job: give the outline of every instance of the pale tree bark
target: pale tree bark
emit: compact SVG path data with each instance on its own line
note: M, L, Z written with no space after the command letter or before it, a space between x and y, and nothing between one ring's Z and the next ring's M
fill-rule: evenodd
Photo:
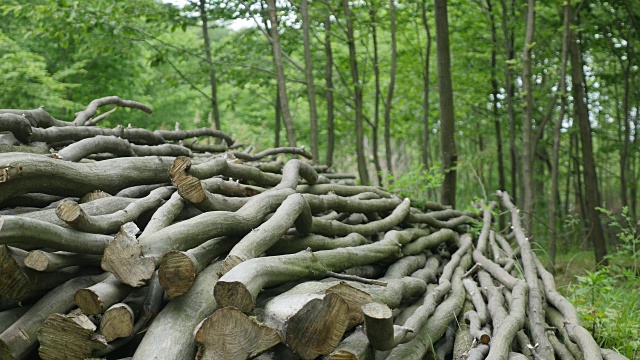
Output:
M509 14L508 7L505 0L501 0L502 14L502 27L506 57L505 66L505 78L506 94L507 108L509 119L509 125L510 133L509 137L510 157L510 180L511 178L510 194L516 199L518 186L517 175L519 166L515 138L516 131L515 126L514 98L515 88L513 83L510 65L515 56L513 46L513 41L514 37L513 30L509 28L508 24L509 20Z
M330 167L333 165L333 158L335 139L334 114L333 80L333 59L331 41L331 20L330 16L327 16L324 21L325 31L325 55L326 59L325 76L326 89L327 113L327 125L328 135L327 142L326 165Z
M302 0L301 5L303 32L303 37L305 65L305 72L307 87L307 91L310 113L310 130L311 150L315 161L319 162L318 133L318 119L315 94L315 90L313 72L313 65L311 57L310 40L310 28L308 8L308 0Z
M277 79L279 96L283 119L287 135L288 144L292 147L296 147L296 139L294 123L290 111L286 88L286 77L285 79L282 51L280 40L280 36L278 32L275 0L267 0L268 10L269 14L271 43L273 52L273 57Z
M532 65L532 49L534 45L535 15L535 0L528 0L526 20L526 29L524 49L522 58L523 64L523 74L522 78L523 96L522 146L522 165L524 192L523 221L526 232L531 233L531 223L534 207L533 191L534 193L533 174L534 159L533 152L533 100Z
M440 131L442 158L442 167L444 174L444 179L441 194L441 202L446 205L455 205L456 177L456 168L457 157L455 139L455 125L452 84L451 80L450 57L447 4L447 0L434 0L435 10L436 33L438 76L441 120Z
M221 130L220 116L217 93L217 83L216 74L212 60L211 47L208 29L208 17L206 7L206 0L199 0L198 5L202 26L202 32L204 43L205 55L210 69L211 95L211 100L214 123L217 130Z
M391 112L393 96L395 85L397 58L396 28L395 4L394 0L390 0L389 3L390 30L391 34L391 60L388 91L385 103L385 109L384 116L385 128L384 132L385 148L387 169L390 174L393 174L392 154L391 143Z
M422 156L422 162L425 169L429 169L431 161L430 160L430 140L429 117L429 95L430 91L429 87L430 77L430 60L432 41L431 30L427 20L426 9L426 0L423 0L421 4L421 17L423 26L426 32L426 41L427 41L425 53L425 67L423 73L423 127Z
M497 52L498 42L495 19L493 12L493 6L491 0L486 0L487 10L489 15L493 46L491 53L491 75L492 97L492 112L494 119L494 123L497 149L498 179L499 189L504 190L506 189L506 182L503 158L502 141L503 141L501 133L502 129L499 112L498 98L499 88L496 71L497 71ZM504 228L505 224L504 216L500 216L500 228Z
M370 182L366 162L364 147L363 111L363 89L359 79L357 56L355 44L353 19L348 0L341 0L345 14L347 29L347 34L349 51L351 75L354 87L355 101L355 116L356 138L356 151L359 177L362 184L367 186Z
M572 89L575 105L576 118L578 118L580 133L580 138L582 145L582 153L584 168L583 173L585 193L589 195L585 197L586 209L586 213L590 229L589 233L594 246L596 261L599 265L607 265L608 262L606 258L607 251L606 246L605 236L596 206L599 206L599 196L596 170L593 152L591 129L588 110L586 100L586 92L584 86L584 80L582 68L582 58L580 46L577 41L577 37L575 33L570 30L570 52L572 72ZM578 14L572 16L576 18Z
M551 175L551 192L549 202L549 212L548 227L551 229L549 241L549 254L552 264L555 264L556 250L556 236L557 212L558 185L559 161L559 153L562 124L567 105L566 98L566 72L568 53L569 37L570 9L568 4L564 4L564 15L563 38L561 62L560 80L558 90L562 95L561 98L560 110L557 121L554 127L552 162Z
M379 140L378 136L379 122L380 92L380 85L379 62L378 49L377 26L376 13L377 15L377 8L372 7L369 12L371 20L371 29L373 41L373 66L375 82L374 109L374 120L372 128L372 149L374 161L374 165L376 169L378 182L381 186L382 182L382 169L379 156Z

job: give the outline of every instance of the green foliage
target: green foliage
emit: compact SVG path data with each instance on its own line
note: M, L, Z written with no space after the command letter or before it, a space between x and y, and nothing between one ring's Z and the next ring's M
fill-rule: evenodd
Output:
M440 165L435 165L427 170L420 164L414 164L410 170L394 177L394 176L386 173L385 182L389 184L388 189L393 192L404 198L412 198L412 206L420 207L424 205L426 201L433 200L431 197L433 190L439 188L442 184L444 177L440 169Z
M625 206L622 209L619 217L615 216L610 210L598 207L597 209L607 217L609 221L608 226L614 230L619 241L617 252L610 256L620 257L621 256L630 258L632 260L634 268L638 269L638 263L640 260L640 220L638 223L632 219L629 213L629 208Z
M3 90L0 94L0 103L2 107L19 109L32 108L45 105L50 109L64 109L73 107L75 102L64 99L66 92L78 86L67 81L70 77L84 73L82 69L84 63L73 64L69 67L52 74L47 69L46 59L41 55L31 52L9 37L0 28L0 80Z
M604 208L597 209L609 219L609 227L615 230L617 236L620 241L618 248L607 256L609 261L616 265L603 267L592 272L586 271L585 275L576 276L577 282L569 286L570 299L576 307L586 328L588 328L601 347L615 349L632 360L640 355L640 324L637 320L640 316L640 271L638 263L640 240L638 232L638 224L632 221L626 206L618 218L611 211Z
M584 276L576 276L577 283L569 286L570 299L577 308L584 326L589 329L600 346L604 348L612 348L631 359L640 357L640 324L638 320L640 316L640 279L636 272L625 270L617 265L611 267L605 267L593 272L589 272Z

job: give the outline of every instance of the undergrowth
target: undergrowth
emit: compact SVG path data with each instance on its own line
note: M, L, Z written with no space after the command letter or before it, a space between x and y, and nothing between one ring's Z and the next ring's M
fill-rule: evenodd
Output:
M601 347L614 349L630 359L640 359L640 270L638 266L640 258L640 224L636 224L630 217L626 209L617 217L607 210L599 209L608 219L608 224L615 232L618 239L618 245L607 257L610 265L595 269L595 260L591 264L593 270L585 270L580 274L573 274L574 278L563 290L579 312L583 326L589 330ZM567 264L567 271L572 264Z

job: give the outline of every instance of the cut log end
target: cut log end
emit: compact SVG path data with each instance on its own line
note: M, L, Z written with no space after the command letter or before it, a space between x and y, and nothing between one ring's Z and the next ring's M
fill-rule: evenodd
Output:
M72 359L76 358L79 359L90 357L95 350L103 350L107 345L106 339L102 336L95 333L96 326L83 314L73 314L69 315L53 314L47 319L42 327L38 330L37 334L40 345L38 352L40 356L43 360Z
M359 360L357 356L349 351L345 350L338 350L330 355L327 359L334 360Z
M219 280L214 288L214 296L218 305L221 307L235 307L244 312L250 312L255 306L255 299L251 293L241 281L234 281L228 282Z
M164 287L167 295L172 298L182 295L190 289L195 281L196 277L196 268L193 259L186 253L179 251L171 251L164 255L161 261L158 272L160 284Z
M95 200L112 196L110 194L100 190L96 190L88 193L84 195L79 199L78 203L83 204L83 203L87 203Z
M103 270L111 272L122 282L133 287L139 287L144 285L152 276L155 270L155 262L154 258L143 256L141 247L134 235L140 230L132 223L126 223L121 229L114 239L110 241L104 252L101 264Z
M187 175L172 177L172 184L178 188L178 192L182 197L188 201L193 204L199 204L205 200L205 193L200 180L195 177Z
M225 259L222 264L220 276L224 275L225 274L236 266L244 261L243 259L237 256L233 255L228 255Z
M363 322L364 318L363 315L362 306L372 302L373 300L370 294L354 287L346 283L342 282L327 289L325 293L334 293L340 295L346 302L349 308L349 313L348 317L349 321L347 325L347 329L350 329Z
M12 257L10 249L5 245L0 245L0 274L3 274L0 277L0 297L13 300L20 300L29 292L30 286L30 281L17 260Z
M330 353L339 343L346 330L348 323L349 306L341 296L333 293L329 293L321 299L314 299L308 302L304 307L288 320L285 344L304 359L314 359L320 355L324 355Z
M73 227L75 225L82 219L86 216L85 212L82 209L77 202L70 200L64 200L56 207L56 214L58 218L62 220L68 224Z
M173 165L169 171L170 178L173 180L185 175L185 173L191 166L191 158L183 156L178 156L174 161Z
M92 315L96 315L101 314L104 310L104 302L102 301L97 293L88 288L84 288L77 291L74 298L76 304L85 314Z
M367 336L372 347L377 350L391 350L395 345L393 340L394 336L393 315L391 310L387 305L379 303L374 302L363 305L362 309L364 316L365 327Z
M25 266L31 269L38 271L44 271L48 268L49 264L49 259L44 251L40 250L33 250L25 257L24 262Z
M197 359L230 359L251 358L263 352L281 342L281 338L273 328L258 322L253 318L247 316L237 309L227 307L216 311L202 323L195 336L195 340L199 347Z
M109 342L115 339L129 336L133 333L134 321L134 313L130 306L123 303L119 303L110 307L104 314L100 323L100 332Z

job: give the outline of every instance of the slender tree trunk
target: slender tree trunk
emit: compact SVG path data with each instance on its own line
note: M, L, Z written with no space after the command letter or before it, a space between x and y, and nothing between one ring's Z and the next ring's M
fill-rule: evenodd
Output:
M271 24L270 29L271 42L273 53L274 63L276 70L276 74L277 78L279 95L284 123L287 135L288 144L292 147L296 147L296 139L294 123L290 111L286 88L286 80L284 70L282 52L277 25L276 5L274 0L267 0L267 4L269 13L269 19Z
M441 195L441 202L446 205L450 205L455 206L456 184L456 169L457 157L455 139L455 125L452 84L451 80L449 39L447 7L447 0L434 0L435 13L436 33L438 76L440 109L441 117L440 132L442 156L442 168L444 172L444 178Z
M333 61L331 39L331 20L330 16L327 16L324 21L325 31L325 55L326 59L325 76L326 90L327 112L327 125L328 137L327 142L326 165L331 166L333 165L333 158L335 139L334 116L333 80Z
M594 246L596 261L599 265L607 265L608 261L605 257L607 253L605 237L601 222L596 207L599 206L597 177L594 159L591 130L587 105L585 101L586 94L584 89L584 85L581 50L574 32L570 30L570 50L572 73L572 89L575 106L576 117L578 118L582 148L582 152L584 167L584 179L585 191L588 196L585 197L586 209L589 222L590 231L589 232Z
M425 30L427 43L425 57L425 66L423 74L423 131L422 154L422 162L425 169L429 169L431 161L430 160L430 140L429 117L429 95L430 91L429 87L430 77L430 58L432 42L432 38L429 24L428 24L426 12L426 0L423 0L421 6L421 13L422 23Z
M391 124L391 112L393 96L395 85L397 58L396 29L395 2L394 0L390 0L389 3L390 30L391 34L391 61L389 83L387 97L385 103L385 115L384 113L385 129L384 134L387 170L393 175L391 140L390 130Z
M533 179L534 155L532 130L533 124L533 95L532 72L532 49L534 42L535 18L535 0L528 0L525 41L523 55L523 75L522 79L523 95L523 111L522 134L522 167L524 184L524 207L523 224L526 230L531 234L531 221L534 209L534 201L533 196L534 188Z
M354 85L355 103L355 116L356 138L356 150L358 169L360 180L363 185L370 184L365 155L364 146L363 111L363 89L359 79L356 48L355 45L353 20L348 0L341 0L345 13L347 29L347 33L350 61L350 66L352 81Z
M630 79L632 75L630 73L631 63L631 59L628 57L624 72L625 83L624 88L623 104L622 108L624 120L624 135L620 156L620 180L621 204L623 207L628 206L628 172L629 166L628 157L630 142L630 129L631 125L630 118L629 100L630 92ZM631 56L628 50L630 46L628 41L627 43L627 57Z
M510 158L511 167L510 170L511 186L510 193L514 199L518 199L518 176L517 176L519 167L518 160L518 153L515 138L516 131L515 124L515 118L514 101L515 87L513 83L510 66L515 56L513 48L513 30L508 28L508 23L509 11L505 0L501 0L502 12L502 26L505 48L506 57L505 66L505 79L506 93L507 109L509 117L509 126L510 132L509 136Z
M280 141L281 123L281 113L282 115L281 107L279 89L278 88L276 92L275 119L275 139L274 143L276 148L281 146L280 145Z
M493 46L491 53L491 74L492 96L492 108L493 114L497 148L498 178L500 190L506 190L506 183L503 157L501 127L501 123L499 113L498 101L499 87L497 79L497 53L498 41L495 21L495 17L493 13L493 6L491 0L486 0L488 13L490 14L490 24ZM505 220L504 216L500 216L499 223L501 229L505 228Z
M312 153L315 161L320 162L319 154L318 133L318 117L317 113L315 91L312 60L311 58L310 37L309 33L310 29L308 6L308 0L301 0L301 8L303 28L304 57L305 59L305 72L310 113L310 133Z
M551 262L555 265L556 252L557 214L558 182L559 164L559 157L560 141L562 125L566 108L566 71L568 54L568 50L570 17L570 8L568 3L564 5L564 20L560 78L558 90L561 94L561 98L560 111L554 129L551 176L551 192L549 201L548 228L550 229L549 244L549 254Z
M208 62L211 87L211 100L214 123L217 130L221 130L220 117L217 94L217 85L216 74L212 60L211 47L208 29L208 17L206 7L206 0L199 0L198 6L202 25L202 32L204 43L205 55Z
M376 15L378 10L372 7L370 13L374 55L373 64L375 82L374 109L374 123L372 127L372 136L373 150L374 164L377 174L378 184L382 186L382 169L379 156L379 138L378 134L379 124L380 90L379 58L378 53L377 25Z

